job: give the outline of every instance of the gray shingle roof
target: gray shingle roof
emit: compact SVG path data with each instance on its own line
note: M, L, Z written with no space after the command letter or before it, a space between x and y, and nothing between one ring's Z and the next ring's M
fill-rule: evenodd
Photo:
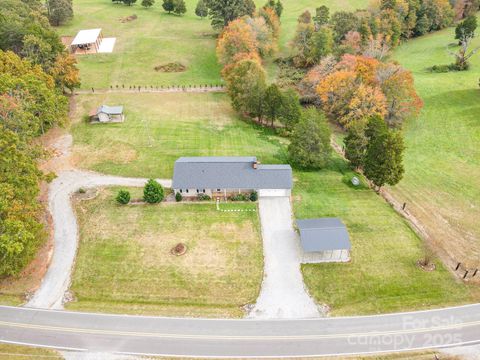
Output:
M123 112L123 106L111 106L103 105L99 107L97 111L97 114L102 112L107 114L112 115L122 114Z
M337 250L350 250L351 246L347 229L341 220L337 218L317 218L315 219L309 219L297 220L297 225L300 232L300 238L302 247L305 252L311 252Z
M292 168L288 165L258 165L256 170L252 164L256 161L256 157L182 157L177 160L174 167L173 186L174 189L253 189L292 189Z

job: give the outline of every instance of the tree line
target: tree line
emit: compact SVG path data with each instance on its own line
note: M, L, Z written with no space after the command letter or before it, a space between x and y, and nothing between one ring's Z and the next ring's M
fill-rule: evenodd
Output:
M72 89L80 85L74 58L67 53L58 36L50 25L47 9L38 1L0 0L0 50L0 251L0 277L18 274L33 257L46 236L42 221L44 210L38 201L39 191L39 183L50 178L37 169L37 162L46 155L34 140L52 127L65 124L68 118L68 100L64 93L64 89Z

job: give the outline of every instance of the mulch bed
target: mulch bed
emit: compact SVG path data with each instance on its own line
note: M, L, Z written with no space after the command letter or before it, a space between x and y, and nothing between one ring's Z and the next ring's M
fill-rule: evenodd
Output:
M182 72L186 70L186 66L178 62L172 62L170 63L159 65L154 68L156 71L168 73L177 72Z

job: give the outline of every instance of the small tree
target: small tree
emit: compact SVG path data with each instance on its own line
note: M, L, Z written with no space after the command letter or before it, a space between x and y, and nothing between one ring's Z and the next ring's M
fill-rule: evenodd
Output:
M265 112L266 118L271 121L271 126L273 127L275 122L279 116L283 102L283 98L282 94L280 90L276 84L272 84L265 90Z
M295 126L288 149L290 162L294 167L308 169L319 169L326 166L331 154L330 138L331 132L324 115L313 108L309 108L303 112L300 122Z
M323 5L317 8L316 9L316 13L314 17L313 18L314 23L318 30L321 26L328 24L330 16L329 15L329 9L327 6Z
M199 0L196 6L195 13L198 16L203 19L205 17L208 15L208 8L206 5L204 0Z
M178 191L175 195L175 198L176 202L181 202L183 198L182 194L179 192Z
M146 8L149 8L153 6L155 2L155 0L142 0L141 5Z
M256 191L252 191L254 192L250 193L249 200L250 198L250 201L254 202L258 200L258 193Z
M177 15L183 15L187 10L186 5L184 0L175 0L174 3L174 8L173 12Z
M149 179L144 188L144 201L145 201L152 204L161 202L164 198L164 191L162 186L158 182L153 179Z
M137 0L123 0L123 3L129 6L130 6L135 3L136 3Z
M126 190L120 190L117 195L116 198L117 203L124 205L129 203L131 198L130 192Z
M162 7L163 9L169 13L171 13L175 8L175 0L163 0Z
M460 49L456 53L449 51L449 52L455 59L455 66L456 70L467 70L469 67L469 59L480 50L480 47L477 47L469 51L470 44L474 37L474 32L477 26L476 19L475 15L471 15L457 26L456 30L456 34L455 38L459 40Z
M400 132L388 129L383 119L378 116L374 116L369 121L367 125L366 134L368 141L364 164L364 173L367 178L370 179L375 186L377 191L385 184L394 185L398 183L403 177L404 170L402 162L403 152L404 148L403 139Z
M282 95L282 100L278 115L279 120L285 127L289 131L291 131L299 121L301 116L301 106L299 101L299 97L295 90L291 89L287 89Z
M471 15L457 25L455 31L455 39L459 40L459 45L461 45L461 42L464 37L473 38L475 34L475 31L477 27L477 20L475 15Z
M344 139L345 151L345 157L349 160L352 167L356 169L363 167L364 158L367 145L367 138L366 138L363 124L360 122L355 122L348 128L347 135Z

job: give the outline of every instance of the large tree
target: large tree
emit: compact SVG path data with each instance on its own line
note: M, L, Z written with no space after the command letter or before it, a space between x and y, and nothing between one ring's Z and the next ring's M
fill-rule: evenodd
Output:
M242 54L248 54L257 52L258 43L254 32L251 26L250 26L242 19L236 19L230 23L228 27L224 30L219 39L217 45L217 58L220 63L225 66L233 63L238 60L238 56Z
M318 112L315 108L310 108L305 110L299 122L294 128L290 143L288 150L290 164L294 167L305 169L320 169L326 166L331 155L331 150L330 140L331 132L326 120L322 113Z
M73 18L73 9L71 0L48 0L46 4L47 5L48 15L49 20L52 25L57 26L65 23Z
M253 54L245 54L244 57L224 69L222 73L227 85L227 90L230 96L232 104L235 110L247 114L251 114L254 116L259 117L259 121L261 121L262 112L264 108L262 103L264 95L264 91L266 87L265 81L266 75L264 70L257 55ZM262 104L262 107L257 105Z
M209 15L211 19L211 24L214 29L221 29L226 26L227 26L229 22L234 20L245 15L253 16L255 9L255 5L253 0L206 0L206 4L209 10Z

